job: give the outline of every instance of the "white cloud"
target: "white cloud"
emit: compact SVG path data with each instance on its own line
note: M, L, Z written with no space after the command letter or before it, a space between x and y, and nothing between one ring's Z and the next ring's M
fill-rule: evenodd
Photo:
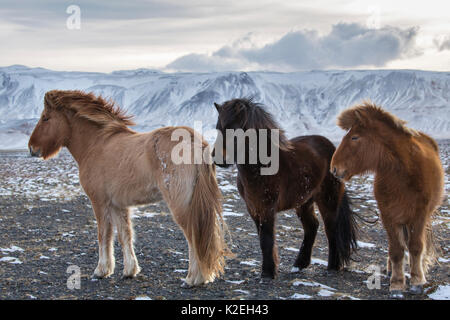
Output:
M382 67L393 60L422 54L415 45L415 41L418 31L415 27L404 29L393 27L384 27L376 29L371 29L356 23L340 23L333 26L331 31L325 35L320 35L317 31L305 30L289 32L273 42L260 47L254 47L249 36L239 40L228 46L224 46L211 54L191 54L183 56L170 63L166 68L187 71L230 70L241 70L252 65L258 69L292 71L310 69L361 67L368 66Z
M436 47L439 51L450 50L450 35L444 35L446 36L441 36L437 38L434 39L434 43Z
M85 0L70 1L50 0L3 0L0 9L0 43L7 43L7 48L0 51L0 65L18 64L62 70L105 71L146 67L153 68L163 68L168 64L181 70L211 71L216 70L253 70L268 69L284 71L318 68L347 67L399 67L444 70L449 68L449 45L441 41L437 44L432 40L447 32L450 26L448 15L449 3L442 0L430 0L426 2L396 1L389 0L365 1L343 0L338 1L294 0L277 1L267 0L194 0L185 2L177 0L113 0L107 1ZM66 26L66 7L76 3L81 9L81 30L68 30ZM426 53L418 56L417 47ZM420 33L410 26L420 26ZM392 26L379 28L380 24Z

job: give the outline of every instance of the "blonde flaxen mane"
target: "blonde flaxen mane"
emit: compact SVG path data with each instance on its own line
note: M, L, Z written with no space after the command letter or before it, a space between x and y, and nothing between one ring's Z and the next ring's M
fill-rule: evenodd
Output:
M127 127L135 124L132 120L132 116L126 115L125 112L112 101L107 101L100 96L96 96L92 93L86 93L77 90L69 91L52 90L46 93L44 99L46 108L63 109L63 108L74 112L75 116L85 119L98 125L103 128L105 133L114 133L126 131L133 131Z

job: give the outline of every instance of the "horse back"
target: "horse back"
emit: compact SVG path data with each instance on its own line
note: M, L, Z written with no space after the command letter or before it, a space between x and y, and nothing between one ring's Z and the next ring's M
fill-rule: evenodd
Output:
M296 137L290 140L293 148L289 153L280 154L280 171L279 180L281 184L279 198L279 210L285 210L299 205L307 200L320 190L325 178L329 172L329 167L335 148L333 144L325 137L317 135L305 136Z
M423 142L427 144L433 148L438 154L439 152L439 148L437 143L434 139L422 132L418 132L418 136L417 138L418 140Z
M336 148L330 140L323 136L317 135L309 135L305 136L299 136L294 138L289 141L294 145L296 149L302 149L309 148L315 152L323 158L327 159L328 163L329 164L334 153Z

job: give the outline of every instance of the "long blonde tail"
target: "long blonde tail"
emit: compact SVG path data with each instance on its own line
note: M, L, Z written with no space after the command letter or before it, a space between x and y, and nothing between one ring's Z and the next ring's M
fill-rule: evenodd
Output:
M214 165L204 163L196 165L197 171L197 178L191 200L189 209L186 213L188 216L186 220L186 230L187 236L191 241L192 249L197 259L201 273L206 281L210 281L224 272L225 258L230 252L226 244L224 237L224 232L227 228L222 215L222 196L217 184Z
M426 227L426 242L424 255L423 260L423 267L424 273L427 273L429 268L438 261L437 260L437 259L439 255L435 244L433 232L431 223L429 223Z

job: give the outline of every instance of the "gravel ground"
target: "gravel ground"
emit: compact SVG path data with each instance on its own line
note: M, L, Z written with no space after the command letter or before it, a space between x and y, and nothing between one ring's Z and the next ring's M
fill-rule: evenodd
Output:
M255 228L235 187L236 169L218 169L218 179L224 198L224 213L232 239L231 247L236 257L228 260L225 274L213 283L201 287L189 289L181 287L188 268L187 244L181 231L172 219L166 204L162 202L136 209L134 215L136 237L135 248L142 271L136 279L122 279L122 255L120 247L116 243L116 272L111 278L98 280L91 277L97 262L96 224L89 201L80 187L77 166L66 150L56 158L45 162L39 159L31 158L23 151L0 152L0 299L387 299L389 280L384 274L387 251L386 235L380 222L369 226L361 224L360 249L349 267L341 273L327 273L326 266L328 250L322 224L319 230L313 252L312 265L299 273L290 272L303 236L301 224L292 210L278 213L277 238L281 264L278 278L270 283L260 283L261 254ZM420 296L406 295L405 299L449 299L450 285L448 268L450 259L450 211L447 197L435 217L433 225L437 244L442 251L439 265L434 266L429 274L425 294ZM373 177L368 176L351 180L347 187L356 211L370 218L377 216L376 204L372 194ZM450 141L440 142L442 159L446 170L446 191L450 190L449 175ZM380 269L381 288L369 290L367 281L373 274L371 267ZM67 283L73 272L71 268L79 268L81 275L80 288L69 289Z

